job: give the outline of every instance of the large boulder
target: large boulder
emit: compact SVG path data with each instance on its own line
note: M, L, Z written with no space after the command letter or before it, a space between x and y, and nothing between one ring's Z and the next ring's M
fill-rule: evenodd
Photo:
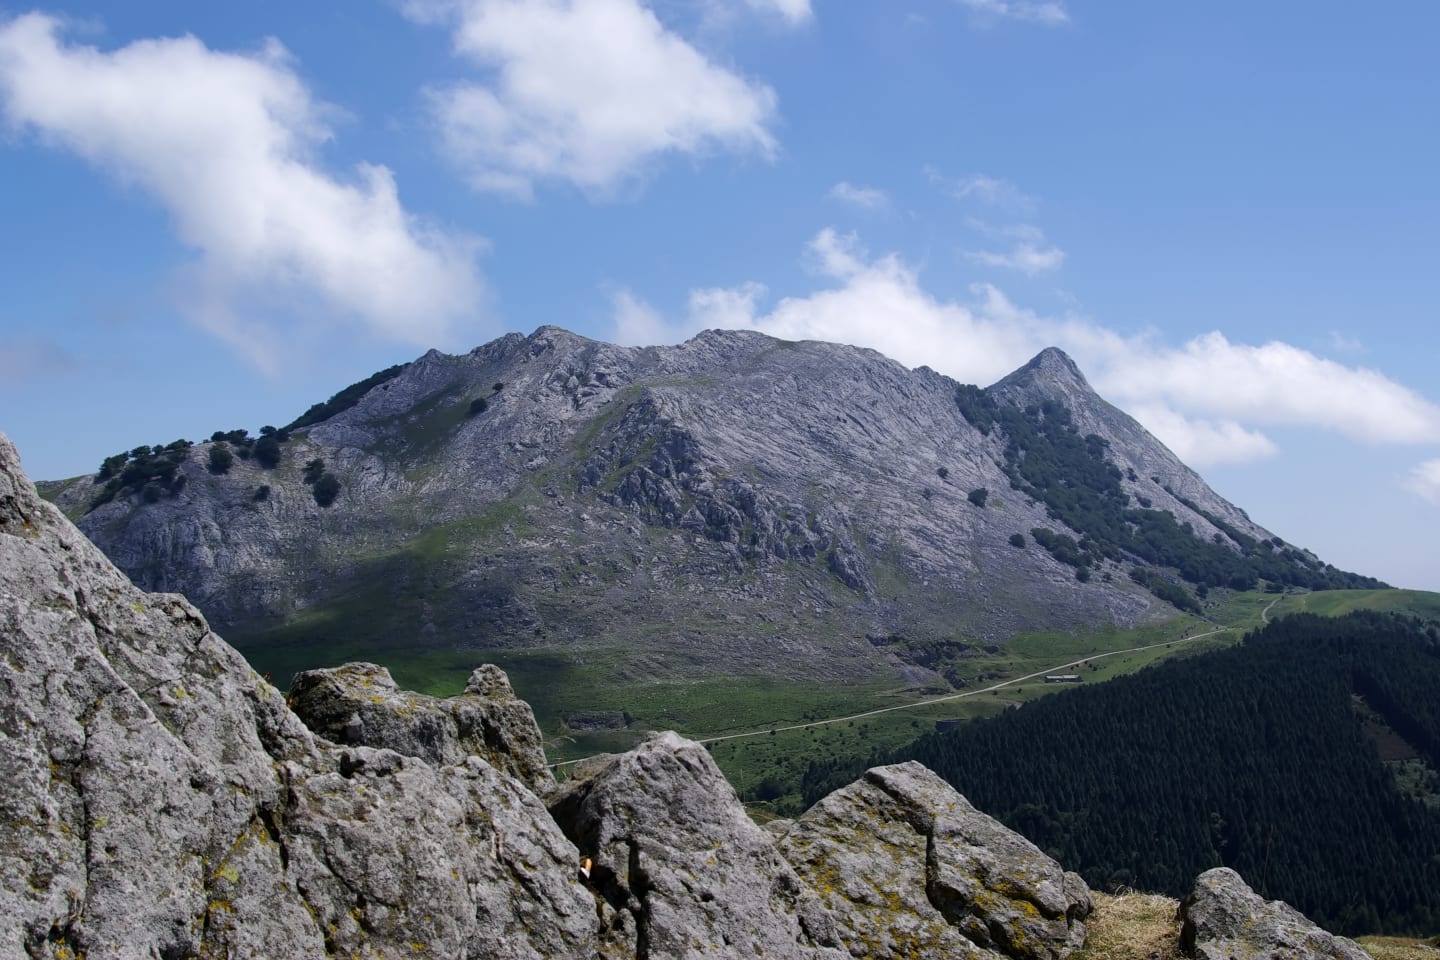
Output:
M661 960L704 956L743 958L763 956L780 960L839 960L843 957L833 920L776 849L773 839L748 818L735 793L703 746L670 733L655 735L628 753L614 757L587 778L563 784L550 800L551 813L582 853L593 860L591 880L606 900L610 945L615 955Z
M341 754L336 770L296 778L283 812L289 879L303 892L326 936L326 949L343 956L364 955L377 942L405 956L419 955L418 943L429 957L526 958L577 956L593 950L596 903L576 880L577 852L549 818L542 803L518 782L476 757L438 768L388 750L359 747Z
M837 920L842 939L852 955L877 958L1006 956L1020 960L1051 960L1064 957L1084 942L1084 920L1091 908L1087 885L1019 835L974 808L946 782L916 762L871 769L860 780L830 795L801 816L780 839L781 851Z
M1369 955L1354 941L1327 933L1289 905L1279 901L1267 901L1252 890L1233 869L1217 868L1200 874L1191 892L1182 902L1179 911L1181 921L1180 946L1187 955L1205 960L1369 960Z
M437 765L366 747L341 748L312 735L283 701L181 596L141 593L50 505L37 496L8 440L0 440L0 784L0 957L403 957L416 956L538 958L594 955L595 901L574 876L577 852L522 783L476 757Z
M497 769L510 774L536 792L545 793L555 784L546 764L541 734L529 705L516 697L504 672L494 665L482 665L472 673L462 695L441 699L399 689L386 668L370 663L351 663L336 668L305 671L293 678L288 704L314 732L338 744L385 748L438 765L463 763L468 756L480 756Z

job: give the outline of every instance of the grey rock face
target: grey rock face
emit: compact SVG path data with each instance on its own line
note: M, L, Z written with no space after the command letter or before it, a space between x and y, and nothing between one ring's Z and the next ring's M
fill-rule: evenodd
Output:
M897 664L862 639L868 634L999 642L1022 630L1139 623L1174 612L1114 567L1083 583L1044 550L1013 548L1009 537L1054 524L1041 505L1009 489L1001 438L982 435L958 413L954 382L927 369L909 370L871 351L823 343L779 341L756 333L708 331L676 347L636 349L596 343L550 326L527 337L511 334L459 357L430 352L337 416L296 433L273 471L243 460L219 478L205 471L206 444L197 444L180 470L189 482L177 499L120 498L80 518L81 527L144 588L183 591L242 646L265 641L252 635L303 610L325 610L355 639L425 647L471 644L526 651L626 650L629 668L653 678L725 671L814 679L893 677ZM1083 428L1109 438L1118 465L1135 471L1125 487L1209 536L1213 526L1162 488L1167 486L1260 539L1267 537L1131 420L1096 396L1063 353L1049 351L998 387L1011 399L1062 398ZM304 462L321 457L345 488L333 507L318 508L301 476ZM84 477L59 492L57 501L79 518L100 488ZM967 498L982 486L991 493L982 509ZM483 397L488 409L470 416L470 403ZM384 600L356 611L356 596Z
M391 751L360 747L341 754L335 772L304 777L292 785L283 814L286 875L312 907L328 951L349 957L379 948L400 955L529 958L579 955L593 949L595 902L575 881L576 852L547 816L542 803L519 784L476 757L437 769Z
M747 958L761 955L786 960L840 960L843 956L831 916L780 855L770 837L747 818L736 796L703 747L669 733L656 735L631 752L616 757L585 780L564 784L550 802L551 813L584 855L594 859L592 880L607 902L612 944L621 956L634 955L656 960L701 956Z
M1206 960L1367 960L1369 954L1353 941L1324 931L1287 904L1279 901L1266 901L1252 890L1235 871L1228 868L1216 868L1199 875L1192 892L1180 905L1181 930L1180 946L1188 955Z
M387 673L367 663L311 673L300 687L314 723L352 742L339 745L313 733L182 597L138 591L30 485L8 440L0 440L0 956L41 958L404 957L648 960L703 956L821 960L920 956L1059 960L1082 942L1090 905L1085 885L915 763L875 769L791 823L755 827L704 748L672 734L657 735L630 753L593 761L576 780L551 789L534 727L498 669L477 669L462 696L440 701L396 690ZM1263 902L1230 870L1203 874L1183 908L1182 944L1196 957L1364 958L1353 943L1320 931L1284 904ZM548 810L524 779L550 789Z
M1194 470L1190 468L1131 417L1096 394L1071 358L1056 348L1049 348L992 387L993 393L1021 407L1046 400L1057 400L1069 408L1080 434L1097 433L1109 442L1109 457L1119 468L1133 472L1122 483L1127 492L1150 500L1158 509L1167 510L1190 524L1206 539L1221 531L1174 495L1178 494L1258 540L1271 538L1272 534L1252 522L1244 512L1215 493Z
M440 699L399 689L386 668L368 663L351 663L337 668L306 671L294 677L287 702L312 731L336 743L389 749L440 766L463 763L468 756L479 756L500 771L515 777L536 793L544 793L553 786L553 778L547 768L539 731L529 705L515 697L504 671L487 664L475 670L461 696Z
M179 596L142 594L33 490L9 441L0 436L0 775L0 954L7 957L227 957L413 956L418 942L441 957L542 957L593 954L593 899L574 878L576 852L524 785L475 757L441 767L366 746L344 750L313 736L233 649L211 633L203 617Z
M912 762L869 770L859 781L830 795L798 819L780 839L781 851L837 919L842 939L853 955L882 958L925 956L983 957L1000 955L1021 960L1048 960L1065 957L1084 942L1084 920L1091 908L1087 886L1022 837L975 809L950 786L922 765Z

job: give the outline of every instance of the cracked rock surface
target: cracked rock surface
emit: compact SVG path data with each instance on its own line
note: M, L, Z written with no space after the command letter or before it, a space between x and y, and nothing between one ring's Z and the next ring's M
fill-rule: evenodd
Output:
M1235 870L1221 867L1204 872L1197 879L1191 893L1180 905L1181 932L1180 945L1185 953L1200 960L1368 960L1370 955L1354 941L1327 933L1289 905L1279 901L1267 901L1251 889Z
M551 812L583 854L594 859L593 877L611 912L609 939L617 955L646 957L655 960L703 955L734 958L763 956L785 960L841 960L844 956L831 916L776 849L773 839L747 817L735 794L703 746L670 733L655 735L631 752L617 756L586 779L566 784L550 801Z
M350 663L339 667L301 672L292 680L288 703L311 730L338 744L383 747L439 765L461 763L468 756L480 756L497 769L514 776L536 793L548 792L554 782L546 764L540 733L529 705L515 696L504 671L489 663L474 670L461 696L436 698L399 689L386 668L370 663Z
M595 901L574 876L576 852L523 783L477 757L435 764L382 749L336 746L314 735L182 597L138 591L31 487L8 440L0 436L0 789L0 954L7 957L409 957L421 946L437 956L541 958L593 954Z
M1084 942L1084 920L1091 908L1087 885L1016 833L975 809L948 784L919 763L911 762L869 770L860 780L830 795L798 819L780 839L780 850L833 914L851 955L881 958L922 956L1007 957L1017 960L1048 960L1065 957Z

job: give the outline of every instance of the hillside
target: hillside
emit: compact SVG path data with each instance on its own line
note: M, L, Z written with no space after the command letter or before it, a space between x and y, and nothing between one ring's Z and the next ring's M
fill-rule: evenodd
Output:
M101 473L48 491L113 560L144 588L185 592L263 669L284 683L293 670L351 658L438 665L422 682L457 689L474 657L452 667L446 651L474 651L550 683L633 685L721 676L820 682L840 679L947 687L963 674L948 665L1026 631L1138 625L1171 617L1214 585L1269 580L1313 586L1377 586L1376 582L1340 573L1249 521L1130 418L1096 396L1069 358L1052 348L989 390L965 387L927 369L909 370L869 350L711 330L678 347L623 349L545 326L528 337L512 334L458 357L435 352L362 381L257 442L242 431L219 432L212 441L116 455Z

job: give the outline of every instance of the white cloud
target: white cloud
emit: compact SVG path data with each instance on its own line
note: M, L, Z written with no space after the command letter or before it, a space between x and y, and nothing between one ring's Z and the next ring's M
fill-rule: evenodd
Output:
M753 10L763 13L777 15L791 25L797 25L805 23L812 19L813 15L810 0L745 0L746 4Z
M1329 334L1329 344L1332 350L1341 353L1355 354L1365 352L1365 345L1361 340L1349 337L1336 330L1331 330Z
M718 66L672 31L637 0L413 0L405 9L416 19L450 25L456 53L494 74L486 84L464 83L428 92L445 150L475 188L528 199L537 181L568 181L591 193L605 194L640 174L661 155L676 153L696 155L716 149L771 157L778 147L770 129L777 113L773 90ZM776 7L796 11L798 4L776 2Z
M1404 480L1404 485L1410 490L1433 504L1440 505L1440 459L1433 459L1418 465L1411 470Z
M1183 408L1259 423L1326 426L1359 441L1374 443L1440 443L1440 407L1373 370L1349 367L1280 341L1256 346L1231 343L1222 333L1212 332L1191 340L1179 349L1156 349L1140 343L1129 344L1126 356L1139 361L1126 368L1117 364L1106 378L1116 395L1160 398Z
M735 288L711 288L692 291L689 298L689 321L683 335L687 336L704 329L737 329L753 325L759 301L766 294L766 288L761 284L751 282Z
M1027 194L1015 184L1007 180L982 174L975 174L957 178L948 177L933 166L926 166L924 172L931 183L954 198L963 201L975 201L991 207L1018 213L1032 213L1038 204L1036 198Z
M1160 403L1143 403L1129 406L1127 412L1143 424L1186 464L1196 468L1222 464L1247 462L1275 455L1279 451L1274 442L1262 433L1248 429L1232 420L1212 420L1187 417Z
M1027 239L1018 241L1007 251L967 251L965 255L967 259L986 266L1016 270L1031 276L1058 268L1063 262L1067 254L1056 246L1045 246L1043 236L1038 241Z
M1032 0L957 0L961 5L979 14L989 17L1008 18L1051 26L1061 25L1070 21L1063 3L1050 0L1043 2L1032 2Z
M326 174L316 163L315 150L330 137L325 106L315 101L294 72L287 53L275 40L251 56L213 51L192 37L138 41L110 53L61 41L62 22L34 12L0 24L0 104L9 123L79 155L158 199L168 209L181 240L202 255L186 282L187 307L193 318L265 363L263 343L276 333L240 306L257 298L313 300L365 323L373 333L422 345L445 341L454 320L475 313L483 299L483 286L472 265L478 241L425 226L402 209L392 174L384 167L361 163L348 183Z
M889 205L889 199L886 192L877 188L856 186L842 180L833 186L829 192L829 197L859 208L872 211L886 209Z
M614 343L630 346L649 346L673 341L673 334L657 311L627 290L620 290L612 296L612 318L615 330Z
M1274 455L1277 445L1257 428L1268 424L1326 428L1369 443L1440 443L1440 406L1374 371L1344 366L1281 342L1255 346L1233 343L1213 332L1175 348L1149 337L1124 337L1081 316L1046 317L1016 305L993 285L975 284L969 303L940 300L923 289L917 270L893 254L871 257L856 235L825 229L808 243L805 253L827 284L809 295L784 297L765 309L765 290L757 285L692 292L686 317L649 327L653 342L674 342L706 327L753 329L786 339L816 339L871 347L909 366L927 365L964 382L988 384L1017 368L1046 346L1057 345L1071 354L1102 395L1127 409L1182 457L1199 465L1240 462Z

